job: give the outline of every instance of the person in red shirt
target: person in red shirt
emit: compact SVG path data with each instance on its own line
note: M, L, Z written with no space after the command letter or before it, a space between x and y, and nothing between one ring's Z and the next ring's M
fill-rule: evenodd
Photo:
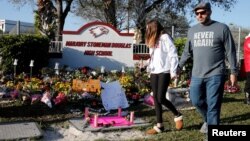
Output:
M250 105L250 32L248 36L246 36L244 44L244 66L246 74L246 78L244 90L245 92L245 98L246 96L245 103L249 105Z

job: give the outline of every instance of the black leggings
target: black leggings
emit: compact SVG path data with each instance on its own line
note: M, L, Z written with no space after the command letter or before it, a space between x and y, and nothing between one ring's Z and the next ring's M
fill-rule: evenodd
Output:
M246 74L246 78L244 91L250 93L250 72L247 72Z
M155 108L156 113L157 123L162 123L162 105L163 105L169 109L175 116L179 115L179 113L176 109L174 105L168 100L166 98L166 94L168 86L170 82L170 74L168 73L161 73L159 74L151 74L150 76L150 80L153 93L154 98Z

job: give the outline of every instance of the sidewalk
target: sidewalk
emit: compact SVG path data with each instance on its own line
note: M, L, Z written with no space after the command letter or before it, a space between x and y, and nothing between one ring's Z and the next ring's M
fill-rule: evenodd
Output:
M29 138L40 138L42 136L42 132L39 128L35 122L16 122L12 123L0 123L0 140L17 140Z

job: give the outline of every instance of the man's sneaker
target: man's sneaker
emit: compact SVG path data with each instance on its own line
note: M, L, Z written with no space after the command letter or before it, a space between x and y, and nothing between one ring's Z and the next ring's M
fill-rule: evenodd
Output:
M206 134L208 131L208 126L206 122L204 122L200 130L200 132Z
M164 131L164 127L160 127L160 128L156 126L153 127L153 128L146 131L146 134L151 135L157 134L163 132Z
M176 127L177 130L181 130L183 127L183 119L182 115L179 116L174 118L175 123Z

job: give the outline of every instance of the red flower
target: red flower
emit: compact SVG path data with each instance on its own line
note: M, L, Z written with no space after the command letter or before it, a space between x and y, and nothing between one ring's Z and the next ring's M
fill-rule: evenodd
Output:
M53 98L53 100L55 104L56 105L63 104L61 103L66 103L67 102L67 98L64 93L60 92L56 97L54 100Z

